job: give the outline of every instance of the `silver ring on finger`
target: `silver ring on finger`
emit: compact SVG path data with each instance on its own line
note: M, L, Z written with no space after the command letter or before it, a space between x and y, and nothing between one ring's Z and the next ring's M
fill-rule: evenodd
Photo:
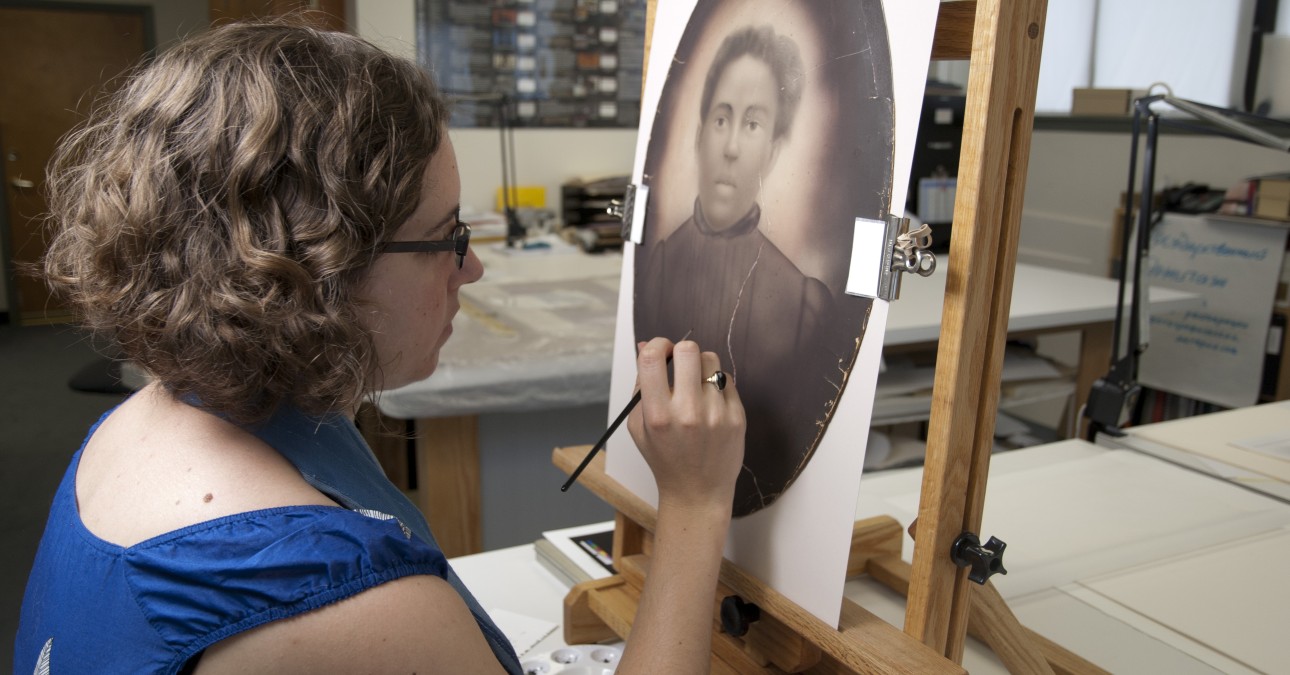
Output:
M717 391L724 391L727 383L727 376L722 370L716 370L711 375L704 379L704 382L711 384L715 387Z

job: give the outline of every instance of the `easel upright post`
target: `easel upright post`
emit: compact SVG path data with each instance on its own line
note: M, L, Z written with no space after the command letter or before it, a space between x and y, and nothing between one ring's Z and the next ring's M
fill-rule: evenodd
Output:
M954 221L956 234L952 243L928 445L913 566L901 562L899 525L887 518L857 523L850 572L864 571L893 588L908 587L909 604L903 633L852 602L844 600L841 627L828 626L729 561L723 562L716 602L728 591L757 606L773 620L773 631L750 631L746 638L714 635L713 672L959 673L974 596L979 595L974 629L1015 671L1042 672L1100 673L1097 668L1021 627L994 588L974 589L950 557L951 544L965 531L977 532L981 519L1010 301L1046 5L1046 0L966 0L941 4L933 58L972 58ZM605 474L603 457L597 457L583 475L583 484L617 510L615 560L622 572L608 579L580 584L566 597L565 638L576 641L628 635L645 574L656 515L651 507ZM570 473L587 448L560 448L552 456L555 464ZM651 21L655 0L649 0Z
M1007 326L1046 9L1046 0L977 0L976 6L961 158L943 316L905 632L952 660L961 663L971 598L966 572L956 567L948 552L961 532L979 532L982 513Z

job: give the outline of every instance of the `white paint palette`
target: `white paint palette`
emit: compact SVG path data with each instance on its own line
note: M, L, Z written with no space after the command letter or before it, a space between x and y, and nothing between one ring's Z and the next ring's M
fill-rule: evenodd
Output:
M572 645L524 659L522 663L522 667L524 675L609 675L614 673L622 653L620 647L590 644L592 645Z

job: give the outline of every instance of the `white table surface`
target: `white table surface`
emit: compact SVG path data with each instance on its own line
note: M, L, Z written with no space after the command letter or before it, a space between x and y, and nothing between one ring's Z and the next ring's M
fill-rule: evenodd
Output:
M1009 333L1049 329L1060 326L1075 326L1114 320L1119 283L1113 279L1057 270L1018 262L1015 271L1008 326ZM884 344L892 346L936 341L939 337L947 274L939 270L934 276L906 278L902 284L900 298L890 305ZM1153 287L1148 290L1151 313L1162 313L1199 306L1198 296L1177 290Z
M1271 403L1129 428L1126 436L1117 438L1102 434L1098 439L1099 445L1137 450L1194 470L1203 472L1290 503L1290 400Z
M483 281L462 288L463 309L454 322L455 333L441 352L439 370L430 378L381 395L376 404L389 417L409 419L552 409L602 403L608 400L616 303L622 257L615 253L588 255L573 247L557 245L551 249L517 253L495 244L476 248L486 270ZM1021 264L1016 266L1009 331L1051 330L1113 320L1116 306L1117 282L1109 279ZM903 280L900 299L891 305L884 344L894 346L935 342L939 335L948 262L942 258L940 271L929 278L913 277ZM1174 311L1198 306L1198 297L1179 291L1152 287L1150 297L1152 312Z
M1181 565L1205 561L1198 551L1239 556L1242 551L1290 540L1290 506L1210 477L1134 452L1108 449L1073 440L994 455L982 537L997 536L1009 543L1004 562L1010 573L993 579L1022 623L1111 672L1204 674L1269 672L1268 663L1290 663L1290 643L1277 637L1290 622L1290 579L1265 565L1253 572L1197 578L1167 574ZM535 561L533 547L527 545L453 559L452 563L486 609L501 609L559 624L566 585ZM907 526L915 512L922 470L912 469L866 475L856 516L891 515ZM847 582L845 595L894 625L903 625L904 598L864 578ZM972 673L1006 673L988 649L969 639L963 664ZM1185 603L1171 613L1153 614L1153 603L1195 593L1209 602ZM1134 580L1146 570L1145 578L1159 580L1146 599L1126 595L1117 585L1142 586ZM528 651L532 656L564 646L559 628ZM1225 606L1223 598L1272 598L1272 602ZM914 548L907 538L904 550L907 560Z

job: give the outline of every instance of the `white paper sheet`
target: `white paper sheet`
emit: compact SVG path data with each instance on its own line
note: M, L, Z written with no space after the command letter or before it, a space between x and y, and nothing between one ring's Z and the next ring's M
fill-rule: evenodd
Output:
M497 608L489 609L489 615L498 627L512 644L518 656L522 658L535 646L559 627L557 623Z
M991 578L1005 598L1012 598L1147 562L1192 551L1196 541L1229 542L1290 523L1290 507L1266 497L1232 487L1208 477L1129 451L1112 451L1037 468L991 474L981 536L997 536L1008 543L1005 564L1012 573ZM905 492L887 497L893 513L917 514L920 484L915 480L908 484ZM1036 512L1043 512L1045 527L1037 529L1033 522ZM1019 539L1009 533L1028 532L1028 539ZM1148 496L1141 489L1142 485L1153 486ZM907 553L912 553L912 541L907 541Z
M1187 552L1167 562L1146 565L1085 583L1087 587L1129 609L1213 649L1255 670L1268 673L1285 672L1290 663L1290 641L1286 640L1286 628L1290 626L1290 581L1286 574L1286 560L1290 558L1290 530L1282 529L1243 540Z
M884 253L882 249L886 241L885 233L886 227L884 223L872 219L857 218L855 224L855 236L852 246L851 262L846 287L846 293L872 298L878 297L881 274L880 268L872 264L875 259L881 259Z
M1266 456L1290 461L1290 431L1282 433L1231 442L1233 446L1251 451Z
M1243 407L1257 403L1272 305L1285 248L1287 229L1211 218L1168 213L1152 232L1150 260L1142 274L1148 285L1161 286L1202 294L1206 300L1205 308L1152 316L1150 341L1140 363L1140 381L1152 387L1228 407Z
M1246 544L1290 525L1290 506L1138 453L1108 450L1074 439L993 456L982 534L998 536L1009 543L1005 560L1009 575L991 577L1023 624L1114 673L1162 673L1196 675L1256 672L1168 626L1145 618L1138 610L1112 600L1085 585L1134 571L1157 560L1166 564L1208 554L1212 547L1264 555ZM906 525L916 516L921 470L911 469L885 473L866 482L855 517L890 514ZM1204 594L1193 594L1190 584L1176 591L1180 601L1191 605L1187 612L1206 612L1209 600ZM907 536L903 552L908 561L914 545ZM1242 562L1231 567L1233 575L1247 571ZM1000 672L985 667L968 669L972 672ZM1220 580L1218 586L1241 583L1234 580ZM849 589L863 582L851 581Z
M1192 454L1212 459L1267 476L1283 483L1290 483L1290 459L1276 453L1276 439L1290 436L1290 400L1137 427L1131 430L1130 436L1167 446ZM1255 450L1249 445L1256 443L1266 447L1262 450Z

